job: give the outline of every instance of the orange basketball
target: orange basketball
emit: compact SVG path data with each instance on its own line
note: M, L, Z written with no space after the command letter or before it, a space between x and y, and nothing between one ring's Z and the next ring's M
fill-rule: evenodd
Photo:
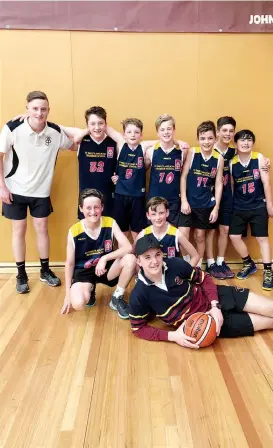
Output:
M214 319L210 315L200 312L198 312L191 315L186 321L184 329L185 334L196 339L195 344L201 347L205 347L211 345L215 340L217 336L216 331L216 324Z

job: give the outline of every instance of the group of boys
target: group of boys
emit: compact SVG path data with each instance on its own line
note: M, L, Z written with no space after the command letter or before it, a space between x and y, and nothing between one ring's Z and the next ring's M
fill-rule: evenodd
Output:
M49 109L48 99L43 92L31 92L27 98L27 116L6 123L0 136L0 197L3 202L3 215L12 220L14 257L18 268L16 292L23 293L30 291L25 266L25 239L27 208L29 207L37 235L37 242L41 263L40 279L52 286L59 286L60 280L49 268L48 216L52 212L50 190L57 153L60 148L77 149L79 165L79 221L69 229L65 270L66 293L62 313L68 313L71 307L77 310L96 304L95 285L100 283L116 287L109 304L124 320L130 317L133 331L136 335L150 339L168 339L167 335L147 326L148 315L153 312L166 322L178 326L195 310L209 311L208 302L214 308L211 312L216 321L219 335L223 323L229 327L225 335L251 334L255 329L270 328L272 315L264 314L270 322L256 324L248 313L247 323L235 325L248 330L234 331L234 315L246 315L241 311L254 312L253 308L245 310L245 304L249 302L248 294L228 308L228 319L219 309L220 292L210 279L210 274L218 279L233 278L234 274L224 261L229 235L235 248L243 259L243 267L236 277L244 280L257 270L242 239L249 225L260 246L264 267L263 289L273 290L270 244L268 238L268 216L273 216L273 210L267 159L252 150L255 140L254 134L248 129L235 133L236 121L231 117L222 117L217 122L217 132L213 121L202 122L197 129L198 146L188 150L188 144L175 138L175 122L172 116L162 115L156 121L157 141L142 141L143 122L135 118L123 120L123 135L107 125L105 109L94 106L85 112L87 128L83 130L56 125L47 121ZM137 265L139 270L136 285L131 295L130 308L124 299L125 290L136 271ZM169 297L164 304L149 303L153 287L165 291L164 295ZM215 228L219 225L218 257L215 263L213 255L213 239ZM190 347L193 341L186 337L182 330L178 329L179 339L170 339ZM207 275L200 270L205 250L207 254ZM146 171L150 167L149 185L146 205ZM189 241L190 228L194 228L195 249ZM127 237L130 230L134 241L133 247ZM237 295L229 289L225 301L230 302L230 294ZM168 287L165 279L175 274ZM233 137L237 147L237 155L233 145ZM235 185L232 193L231 177Z

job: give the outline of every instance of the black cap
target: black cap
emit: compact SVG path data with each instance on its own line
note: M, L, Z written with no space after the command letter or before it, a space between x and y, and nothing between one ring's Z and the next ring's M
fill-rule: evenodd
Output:
M162 249L162 247L157 239L152 235L145 235L136 242L135 248L135 252L136 256L142 255L144 253L148 250L154 248L158 249Z

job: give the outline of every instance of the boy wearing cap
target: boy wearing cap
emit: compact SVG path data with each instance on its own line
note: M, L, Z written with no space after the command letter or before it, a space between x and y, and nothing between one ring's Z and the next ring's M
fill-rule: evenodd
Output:
M199 348L194 343L196 339L185 336L183 322L192 314L196 312L207 312L216 320L216 328L218 336L227 337L250 336L254 335L254 331L265 329L273 329L273 302L268 298L256 294L247 289L230 286L215 285L210 276L199 269L191 266L183 259L175 258L163 261L163 255L158 240L147 234L136 242L135 252L140 270L137 282L130 296L129 305L129 314L132 332L137 336L144 339L157 341L161 340L175 342L180 345L191 348ZM148 325L149 317L154 314L168 325L174 326L175 331L162 330Z

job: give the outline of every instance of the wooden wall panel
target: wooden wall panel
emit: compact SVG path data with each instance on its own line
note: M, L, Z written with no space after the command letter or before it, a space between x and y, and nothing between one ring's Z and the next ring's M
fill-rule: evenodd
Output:
M231 114L237 119L238 128L249 127L257 134L257 149L270 158L273 135L272 123L273 115L273 87L272 82L273 60L273 35L153 34L34 31L0 31L0 64L2 68L1 87L2 98L0 116L2 125L10 118L24 109L26 93L31 90L38 89L45 90L49 97L51 106L50 120L61 124L84 126L84 110L93 105L102 105L108 110L108 123L120 129L120 121L127 116L137 116L144 121L144 138L155 138L154 121L159 114L167 112L175 116L177 123L177 136L195 145L195 130L200 121L207 119L215 120L221 115ZM55 211L50 218L50 230L52 246L50 258L54 261L63 261L65 257L66 236L68 228L76 219L77 193L77 167L76 154L67 152L59 154L53 186L52 197ZM0 221L1 228L0 243L1 247L0 262L12 262L12 255L10 245L11 232L9 223L3 217ZM28 261L37 260L34 234L31 225L27 237ZM255 241L248 239L252 257L261 258ZM231 250L228 256L234 260L238 256Z

